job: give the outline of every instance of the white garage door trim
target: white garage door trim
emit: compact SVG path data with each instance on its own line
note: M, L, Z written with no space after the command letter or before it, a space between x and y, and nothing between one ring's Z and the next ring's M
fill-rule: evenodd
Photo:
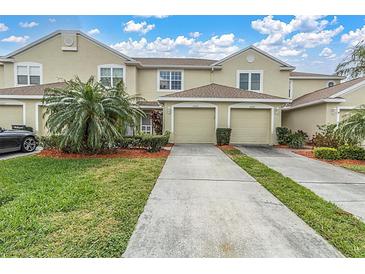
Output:
M44 106L44 104L42 103L36 103L35 106L35 128L38 133L39 129L39 110L40 106Z
M229 106L228 109L228 116L227 114L228 119L227 124L229 129L231 126L231 109L270 109L271 111L271 134L275 133L274 132L274 127L275 111L275 107L268 105L256 105L244 103L237 103L239 104L234 104Z
M215 110L215 129L217 129L218 125L218 108L216 105L208 103L200 102L198 103L180 103L172 106L171 109L171 131L173 134L174 130L174 114L175 108L193 108L191 109L198 108L196 109L203 108L214 108Z
M344 106L340 107L337 107L336 114L336 124L338 125L340 121L340 114L341 110L347 110L358 109L358 107L352 106Z
M23 118L22 116L23 124L24 125L26 125L26 104L21 102L14 102L8 101L10 102L0 102L0 106L22 106L22 112Z

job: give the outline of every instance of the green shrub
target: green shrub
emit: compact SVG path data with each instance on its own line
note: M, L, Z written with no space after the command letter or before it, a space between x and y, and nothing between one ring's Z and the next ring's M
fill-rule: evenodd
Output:
M289 139L288 146L291 148L300 149L298 148L303 148L305 141L305 135L301 132L296 132L292 134L291 134Z
M333 125L329 125L317 126L318 130L314 135L311 141L315 147L329 147L336 148L344 144L340 137L336 132L336 124L331 124Z
M144 148L146 148L147 151L152 152L156 152L160 151L162 147L166 142L166 136L162 135L147 135L147 134L142 137L142 144Z
M363 160L365 160L365 149L361 147L358 146L344 145L338 148L339 155L341 159Z
M291 134L292 136L292 131L289 129L285 127L277 127L276 130L277 139L278 143L283 145L284 144L288 144L290 140Z
M216 133L217 144L221 146L222 145L228 145L230 142L230 138L232 129L230 128L217 128Z
M340 158L340 156L338 151L336 148L322 147L317 147L319 148L314 148L314 155L316 158L330 160L336 160Z
M45 149L58 149L60 148L60 144L61 142L62 136L58 135L52 135L48 136L41 136L40 139L40 146L44 148Z
M139 135L131 136L125 136L121 138L120 138L116 141L116 145L117 147L126 148L144 148L149 151L152 152L156 152L160 151L162 147L167 145L169 141L170 136L170 132L166 131L163 135L140 134Z

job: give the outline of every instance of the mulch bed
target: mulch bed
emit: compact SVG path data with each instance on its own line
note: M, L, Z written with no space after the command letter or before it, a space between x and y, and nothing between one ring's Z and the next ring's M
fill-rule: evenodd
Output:
M232 150L236 148L232 145L220 145L222 146L216 145L217 147L223 150Z
M330 160L318 159L314 157L314 154L312 150L293 150L291 151L302 156L318 160L336 165L342 166L345 165L360 165L365 166L365 161L361 160L352 160L348 159L336 160Z
M162 149L161 151L153 153L147 151L143 149L118 149L110 153L100 154L85 154L69 153L65 153L59 150L53 149L46 149L37 154L40 157L46 157L66 159L77 159L100 158L165 158L169 155L170 151Z

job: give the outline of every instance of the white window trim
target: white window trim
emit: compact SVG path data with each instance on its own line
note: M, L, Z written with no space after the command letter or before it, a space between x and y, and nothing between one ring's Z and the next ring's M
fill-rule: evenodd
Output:
M101 74L100 72L101 68L112 68L110 69L117 68L121 68L123 69L123 73L122 78L123 76L123 82L126 87L126 66L121 64L102 64L97 66L97 78L100 83L101 78ZM111 72L111 77L113 77L112 70Z
M141 131L148 134L153 134L152 119L151 117L149 118L151 122L151 123L150 125L144 125L142 122L143 120L141 115L140 120L140 131ZM147 127L149 126L150 127L149 132L146 132L141 129L145 126L145 127L148 126Z
M218 106L217 106L213 104L202 102L198 102L200 103L181 103L171 106L171 133L174 133L174 118L175 114L174 113L176 108L189 108L193 109L206 108L213 108L215 111L215 131L218 127Z
M16 62L18 63L14 63L14 86L31 86L30 82L29 67L30 66L39 66L40 68L40 84L43 84L43 68L42 64L34 62ZM20 66L27 66L28 75L28 83L30 84L26 85L18 84L17 77L17 67ZM33 83L32 85L34 85Z
M168 69L161 69L157 70L157 91L160 92L176 92L184 90L184 70ZM160 89L160 72L162 71L177 72L181 72L181 89L177 90L167 89L169 90L164 89ZM170 81L170 86L171 84L171 79Z
M249 87L248 90L251 91L258 92L262 93L263 91L263 83L264 71L262 70L237 70L236 75L236 87L239 88L240 88L240 74L243 73L248 73L249 75L249 80L248 78L249 83ZM251 74L253 73L259 73L260 75L260 90L251 90Z
M289 80L289 99L293 99L294 95L294 89L293 91L294 86L294 82L293 80Z

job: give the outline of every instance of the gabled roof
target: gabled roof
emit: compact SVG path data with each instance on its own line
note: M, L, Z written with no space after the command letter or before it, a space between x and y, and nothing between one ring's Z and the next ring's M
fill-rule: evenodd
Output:
M286 109L293 109L312 105L320 103L335 102L342 102L346 100L342 98L341 99L341 95L351 91L365 85L365 77L361 77L356 79L355 79L342 83L338 84L334 86L321 89L304 95L292 101L292 103L287 106Z
M220 65L224 62L244 52L249 50L253 50L267 57L281 65L282 69L290 70L294 70L296 68L284 62L279 59L260 49L252 45L251 45L228 56L212 64L212 66Z
M290 79L335 79L342 80L346 78L346 77L336 75L320 74L315 73L303 72L292 71L291 73L290 71Z
M213 83L195 88L194 88L179 92L176 92L159 98L158 101L195 101L199 100L208 101L249 101L253 102L257 101L278 102L289 102L290 100L280 97L270 95L262 93L251 91L247 91L236 88L231 87Z
M11 58L11 57L27 50L30 48L35 46L57 35L59 35L63 33L75 33L85 38L111 52L125 59L130 62L136 62L135 60L110 47L91 37L81 31L77 30L57 30L53 32L29 44L19 49L14 51L3 57L4 58Z
M44 91L47 88L61 88L66 86L65 82L57 82L55 83L44 84L38 85L23 86L8 88L4 88L0 89L0 98L26 98L28 97L39 98L43 97Z

